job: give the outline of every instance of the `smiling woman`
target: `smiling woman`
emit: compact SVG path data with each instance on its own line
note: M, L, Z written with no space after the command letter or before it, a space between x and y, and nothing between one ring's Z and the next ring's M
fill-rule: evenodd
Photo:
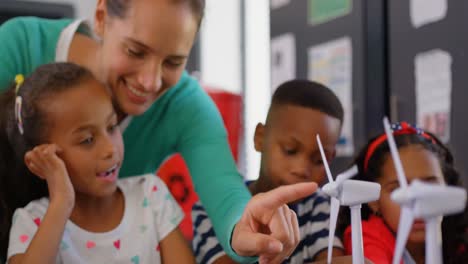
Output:
M193 17L194 10L189 3L198 1L156 1L160 3L154 8L148 6L148 1L135 1L131 4L127 1L113 1L99 1L96 12L95 21L95 33L104 41L99 45L92 45L86 50L80 41L71 46L70 54L90 53L98 56L89 59L79 56L70 60L86 65L96 73L101 73L102 81L107 82L113 91L121 114L138 115L143 113L167 90L177 84L181 76L188 58L202 14ZM158 11L158 15L153 14L156 7ZM83 38L83 43L88 39Z
M263 195L249 202L250 196L237 170L228 145L226 133L221 117L212 101L195 80L188 75L184 70L193 42L203 16L205 0L98 0L95 12L95 24L93 30L83 21L73 21L68 19L50 20L31 17L15 18L0 26L0 88L5 89L18 73L28 75L40 65L56 61L69 61L85 67L110 88L118 117L118 122L123 132L125 151L120 177L153 173L162 162L173 153L180 153L186 161L198 195L203 203L225 250L238 261L245 262L251 259L239 256L263 256L270 259L282 259L295 245L291 243L293 235L288 226L280 226L267 237L248 225L253 221L260 221L267 214L270 221L258 223L267 225L284 218L284 211L276 210L289 199L296 200L298 195L307 195L314 191L314 186L281 189L274 195ZM251 207L260 208L253 215ZM256 242L247 245L246 240ZM267 203L270 207L258 206ZM257 239L252 239L252 235L258 235ZM283 199L276 198L279 193Z

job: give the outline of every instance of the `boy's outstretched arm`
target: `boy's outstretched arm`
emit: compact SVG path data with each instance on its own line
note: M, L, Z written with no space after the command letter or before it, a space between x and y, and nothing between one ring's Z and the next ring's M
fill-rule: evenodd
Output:
M279 263L292 254L298 243L300 238L297 217L295 213L287 207L287 204L310 195L317 190L317 185L314 183L298 183L292 185L282 186L267 192L255 195L247 205L241 219L235 227L232 237L232 247L239 255L252 256L259 256L259 263Z
M181 232L179 228L176 228L167 235L160 243L160 250L162 263L185 263L189 264L192 263L196 263L192 252L187 242Z

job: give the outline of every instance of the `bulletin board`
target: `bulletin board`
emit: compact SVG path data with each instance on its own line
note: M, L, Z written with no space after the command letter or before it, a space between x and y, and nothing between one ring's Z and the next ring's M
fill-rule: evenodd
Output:
M344 134L337 148L341 148L341 152L333 163L332 170L338 171L343 169L350 164L353 155L367 142L367 138L382 130L381 119L387 110L387 103L385 99L385 73L384 52L381 48L384 44L384 24L382 20L384 12L384 1L378 0L369 1L355 0L270 0L270 21L272 92L280 83L293 78L308 79L321 82L330 87L337 94L345 108L345 119ZM349 146L339 146L344 143Z
M391 112L393 120L405 120L420 125L435 133L447 143L454 154L456 166L462 173L465 180L465 187L468 187L468 121L466 106L468 99L468 36L466 32L466 25L468 21L468 1L432 0L393 0L388 2L388 40L389 83Z
M35 16L47 18L55 18L70 17L74 17L75 13L73 6L69 4L47 3L34 2L12 1L0 1L0 24L11 18L18 16Z

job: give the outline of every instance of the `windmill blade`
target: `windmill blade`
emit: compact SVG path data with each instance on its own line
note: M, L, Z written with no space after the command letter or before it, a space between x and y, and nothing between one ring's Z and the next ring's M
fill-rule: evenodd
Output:
M406 243L413 224L414 218L414 216L411 210L412 209L405 206L402 206L401 209L399 223L396 243L395 250L393 258L393 264L399 264L405 249Z
M330 219L329 235L328 242L328 249L327 264L331 264L332 253L333 245L334 238L337 220L340 204L339 200L334 197L331 197Z
M330 183L334 182L333 179L328 163L320 138L319 134L318 133L316 137L320 152L326 172L328 179Z
M384 117L383 121L388 143L389 145L392 157L394 163L398 178L400 186L400 187L405 188L408 186L399 154L396 145L390 125L389 121L387 117Z
M343 181L347 180L353 177L358 173L358 168L356 164L349 169L339 174L336 178L336 185L340 185Z

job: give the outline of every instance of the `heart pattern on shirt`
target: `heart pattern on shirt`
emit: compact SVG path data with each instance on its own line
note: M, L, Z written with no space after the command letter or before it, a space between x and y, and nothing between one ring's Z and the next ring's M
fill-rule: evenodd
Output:
M120 239L115 241L114 242L113 244L116 249L120 249Z
M35 218L34 221L37 226L40 226L41 222L40 218Z
M69 247L65 242L61 241L60 248L61 250L65 250L69 248Z
M179 217L175 216L177 217L170 218L172 219L170 220L173 225L176 226L178 225L179 221Z
M159 252L160 250L160 245L159 243L156 247L156 251Z
M87 241L86 246L88 249L91 249L95 247L97 245L92 241Z
M148 207L149 203L148 199L145 197L143 201L142 207L143 206L144 208Z
M152 189L153 192L156 192L158 188L157 187L155 184Z
M22 244L23 243L24 243L28 241L29 240L29 236L24 234L19 237L19 238Z
M131 262L134 264L139 264L139 257L140 256L136 255L131 258Z

